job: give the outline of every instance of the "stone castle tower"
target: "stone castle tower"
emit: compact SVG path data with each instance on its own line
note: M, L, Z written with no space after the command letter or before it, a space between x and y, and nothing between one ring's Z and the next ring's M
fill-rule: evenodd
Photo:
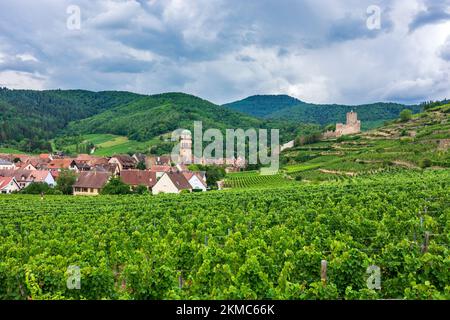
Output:
M187 164L191 164L192 162L192 137L190 132L186 130L181 134L180 139L180 159L181 163Z
M354 134L361 132L361 121L357 119L357 113L352 110L352 111L346 114L346 124L338 123L337 122L336 126L335 137L339 137L343 135Z

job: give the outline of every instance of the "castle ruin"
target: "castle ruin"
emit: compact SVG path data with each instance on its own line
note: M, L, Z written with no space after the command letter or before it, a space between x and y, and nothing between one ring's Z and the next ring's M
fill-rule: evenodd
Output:
M336 130L334 131L326 131L323 135L324 138L337 138L346 135L360 133L361 131L361 121L357 119L357 113L353 111L346 113L346 124L338 123L336 123Z

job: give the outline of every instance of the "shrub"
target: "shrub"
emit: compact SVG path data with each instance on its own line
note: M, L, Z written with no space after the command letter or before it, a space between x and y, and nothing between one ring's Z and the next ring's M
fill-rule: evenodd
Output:
M112 178L104 187L101 192L102 195L118 195L122 194L122 195L131 193L130 187L126 184L121 181L120 178Z
M400 118L402 122L405 122L411 119L412 117L412 111L408 109L405 109L400 112Z
M426 158L420 160L419 165L422 168L427 168L432 166L432 161L430 159Z
M132 191L136 194L142 195L147 194L149 194L149 192L147 187L143 185L140 185L138 186Z

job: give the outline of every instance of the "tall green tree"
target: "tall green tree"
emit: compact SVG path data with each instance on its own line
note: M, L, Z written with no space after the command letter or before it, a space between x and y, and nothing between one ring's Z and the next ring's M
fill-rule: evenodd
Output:
M121 181L120 178L112 178L104 187L101 192L102 195L119 195L130 194L131 192L130 187L126 184Z
M72 188L77 179L76 175L73 171L69 170L62 170L59 175L56 181L57 185L56 189L60 190L63 194L69 195L73 194L73 188Z
M405 109L400 112L400 118L402 122L405 122L411 119L412 117L412 111L408 109Z

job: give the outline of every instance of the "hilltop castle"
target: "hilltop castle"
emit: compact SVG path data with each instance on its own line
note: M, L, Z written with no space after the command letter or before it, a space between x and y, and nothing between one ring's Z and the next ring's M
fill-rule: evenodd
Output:
M346 135L360 133L361 131L361 121L357 119L357 113L353 111L346 113L346 124L338 123L336 123L336 130L334 131L326 131L323 135L324 138L332 138L336 137L337 138L341 136Z

